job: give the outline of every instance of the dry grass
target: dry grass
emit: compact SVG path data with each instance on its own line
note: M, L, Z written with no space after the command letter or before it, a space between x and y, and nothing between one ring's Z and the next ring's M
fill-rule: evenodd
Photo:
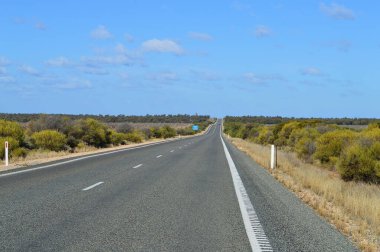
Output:
M322 216L353 241L363 251L380 251L380 187L376 185L370 185L361 183L349 182L345 182L339 178L338 174L314 165L304 163L293 153L286 152L278 150L278 169L271 171L275 178L293 191L299 198L312 207ZM234 145L251 156L254 160L269 170L270 150L269 146L263 146L239 139L232 138L231 140Z

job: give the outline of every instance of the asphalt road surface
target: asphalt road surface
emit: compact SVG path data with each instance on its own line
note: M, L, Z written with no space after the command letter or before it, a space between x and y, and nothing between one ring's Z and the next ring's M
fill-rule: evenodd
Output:
M266 171L229 143L226 139L222 140L220 132L220 120L205 135L134 149L126 150L79 159L55 162L50 166L42 165L29 168L20 173L0 173L0 251L335 251L356 251L355 247L342 235L269 175Z

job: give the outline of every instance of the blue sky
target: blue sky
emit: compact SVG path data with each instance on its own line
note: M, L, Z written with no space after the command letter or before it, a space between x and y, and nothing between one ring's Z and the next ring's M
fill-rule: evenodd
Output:
M144 1L92 1L2 0L0 12L0 112L32 113L146 114L166 114L189 113L209 114L213 116L236 115L270 115L316 117L380 117L379 101L380 87L380 22L378 12L380 5L377 1L307 1L303 0L273 1Z

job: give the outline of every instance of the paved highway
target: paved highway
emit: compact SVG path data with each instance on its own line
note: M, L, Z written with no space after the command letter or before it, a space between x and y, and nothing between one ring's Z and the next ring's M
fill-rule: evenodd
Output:
M222 140L220 133L221 122L217 121L205 135L134 149L120 151L67 162L56 162L51 166L40 169L42 165L33 170L14 174L0 174L0 251L356 251L355 247L344 237L271 177L267 172L230 144L226 139Z

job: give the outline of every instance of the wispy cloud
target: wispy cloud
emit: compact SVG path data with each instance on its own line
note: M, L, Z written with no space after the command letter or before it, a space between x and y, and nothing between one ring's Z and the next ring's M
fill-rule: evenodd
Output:
M133 63L133 60L127 56L126 55L118 54L120 55L104 56L98 56L86 57L82 57L81 60L85 64L98 66L99 65L129 65Z
M72 65L72 63L65 57L62 56L60 57L48 60L45 63L46 65L56 67L67 67Z
M13 83L15 82L15 78L11 76L7 75L2 76L1 74L0 76L0 83L6 84Z
M27 65L22 65L17 69L21 72L25 74L27 74L33 76L40 77L41 75L41 73L39 71L32 67Z
M150 52L172 53L173 53L177 55L180 55L184 53L184 51L181 46L172 40L166 39L161 39L163 40L157 39L152 39L146 41L142 43L142 47L143 51Z
M267 84L271 81L286 81L286 79L281 76L277 74L265 75L258 75L252 72L248 72L244 74L243 75L243 79L248 82L252 84L258 85L259 84Z
M213 72L212 72L205 70L192 70L191 73L195 79L195 80L206 81L217 81L221 79L219 75Z
M127 49L123 44L119 43L115 46L114 50L115 48L116 53L121 54L125 54L129 51Z
M255 30L255 35L257 38L261 38L268 37L272 35L272 32L270 28L266 26L260 25L261 26L257 26Z
M92 75L105 75L110 74L108 73L110 72L105 69L100 67L88 66L82 66L78 67L78 70L84 73Z
M148 79L163 82L169 82L178 81L179 79L178 75L176 73L169 71L167 72L162 72L148 75Z
M38 30L42 30L42 31L47 29L46 25L45 24L45 23L39 21L39 22L36 23L34 27Z
M10 61L4 57L0 57L0 66L6 66L10 64Z
M317 76L322 76L323 74L319 68L313 67L307 67L302 69L301 68L300 72L302 75Z
M103 40L112 38L112 35L104 25L99 25L98 27L91 32L91 37L95 39Z
M124 36L125 39L129 42L134 42L135 38L130 34L126 33Z
M339 51L344 52L349 52L352 47L352 42L349 40L348 40L342 39L344 40L329 41L325 43L325 46L334 48Z
M92 83L88 80L74 78L69 80L60 82L59 83L54 85L55 88L62 89L70 90L71 89L85 89L90 88L92 87Z
M209 41L213 39L214 38L210 35L206 33L194 32L189 32L188 35L190 38L197 40L204 41Z
M336 4L335 3L329 4L321 3L320 5L320 9L323 13L332 18L340 20L354 20L356 17L354 11L342 5Z

